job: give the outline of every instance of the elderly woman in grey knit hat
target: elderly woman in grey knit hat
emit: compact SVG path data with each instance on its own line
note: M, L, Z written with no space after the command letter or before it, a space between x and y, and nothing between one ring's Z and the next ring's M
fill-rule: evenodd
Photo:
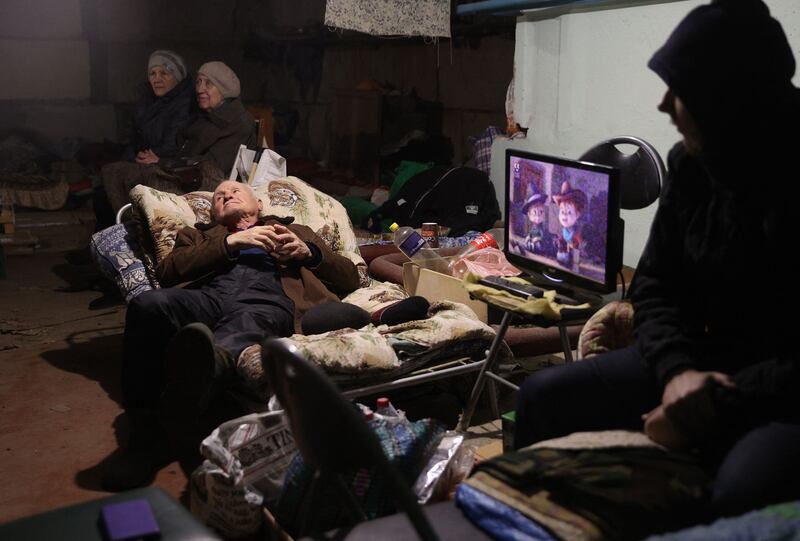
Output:
M240 145L244 144L251 146L256 143L254 130L255 120L245 109L239 96L241 88L239 79L232 69L221 61L211 61L202 65L198 70L195 86L197 104L201 111L196 121L185 129L178 139L182 146L177 157L200 161L213 162L226 176L232 167Z
M238 98L241 90L240 82L234 71L221 61L213 61L203 64L199 69L195 87L197 94L197 99L199 107L204 110L214 109L220 105L224 100Z

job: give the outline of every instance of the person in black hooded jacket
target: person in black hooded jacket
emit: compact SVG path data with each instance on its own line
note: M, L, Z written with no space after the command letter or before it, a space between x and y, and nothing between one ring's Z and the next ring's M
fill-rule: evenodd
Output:
M791 83L796 64L784 32L761 0L717 0L691 11L647 64L669 86L658 109L669 115L684 139L669 152L667 178L647 244L631 287L635 345L571 365L543 370L527 379L518 396L515 447L577 431L612 429L643 429L655 441L675 450L696 450L715 474L709 510L716 515L736 514L768 503L800 498L800 360L795 345L798 299L793 260L800 174L791 159L800 146L800 93Z

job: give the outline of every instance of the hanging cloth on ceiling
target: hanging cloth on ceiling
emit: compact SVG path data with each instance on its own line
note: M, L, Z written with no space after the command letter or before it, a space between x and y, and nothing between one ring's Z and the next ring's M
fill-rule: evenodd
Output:
M325 25L329 27L355 31L382 36L407 36L450 37L450 0L385 0L379 3L369 0L326 0Z

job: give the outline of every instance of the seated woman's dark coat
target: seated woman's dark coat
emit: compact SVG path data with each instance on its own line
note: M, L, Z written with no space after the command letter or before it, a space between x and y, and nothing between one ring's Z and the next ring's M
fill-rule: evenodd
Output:
M201 160L212 160L226 175L232 167L240 145L255 146L255 121L251 114L247 112L239 98L233 98L216 108L206 112L201 112L195 121L184 130L179 137L180 149L178 153L178 158L197 158Z
M137 153L150 148L160 159L173 158L178 152L178 136L195 119L197 112L193 79L186 77L164 96L156 97L148 83L144 89L143 96L134 109L133 122L133 132L130 143L126 148L123 157L124 161L134 161Z

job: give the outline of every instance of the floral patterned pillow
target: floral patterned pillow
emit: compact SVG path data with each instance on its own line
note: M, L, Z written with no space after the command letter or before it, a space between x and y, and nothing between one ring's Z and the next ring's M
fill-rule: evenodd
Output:
M587 322L580 333L577 351L579 359L583 359L630 345L633 340L633 306L628 300L611 302L596 312Z
M272 180L254 190L262 202L264 215L291 216L295 218L295 222L310 227L335 251L348 258L358 267L362 288L370 284L366 262L361 257L353 228L345 209L336 199L317 190L295 176ZM138 184L130 193L135 212L151 240L156 262L163 260L172 250L178 231L187 226L192 226L198 222L207 223L211 221L211 192L193 192L183 195L171 194Z
M191 194L179 195L160 191L156 189L142 185L137 185L131 190L130 195L133 204L134 212L143 234L143 247L152 251L157 263L164 259L173 249L176 236L181 229L188 226L194 226L198 220L195 212L189 201L197 192ZM208 200L210 216L210 196Z
M388 282L381 282L374 279L369 287L363 287L351 293L342 299L342 301L359 306L371 314L376 311L408 297L410 295L400 285Z
M361 286L366 288L370 283L366 263L360 254L353 226L345 209L338 200L314 188L305 182L295 177L278 178L254 189L257 195L261 199L263 206L262 215L294 216L296 223L308 226L327 243L330 248L351 260L357 266L361 279Z

